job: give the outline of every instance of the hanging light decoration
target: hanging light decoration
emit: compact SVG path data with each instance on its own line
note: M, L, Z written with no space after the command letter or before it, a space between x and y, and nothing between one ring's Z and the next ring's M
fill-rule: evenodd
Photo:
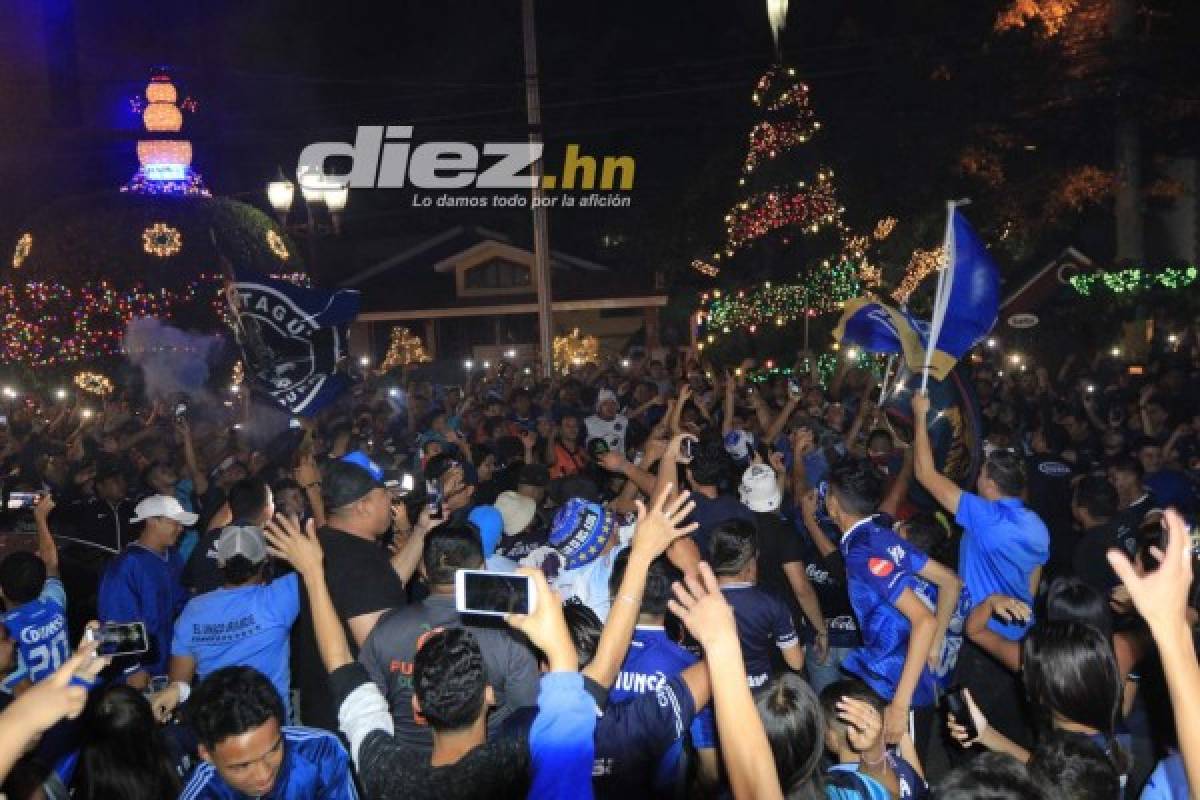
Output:
M183 243L182 236L179 230L163 222L157 222L144 229L142 236L143 248L146 253L161 258L167 258L180 252Z

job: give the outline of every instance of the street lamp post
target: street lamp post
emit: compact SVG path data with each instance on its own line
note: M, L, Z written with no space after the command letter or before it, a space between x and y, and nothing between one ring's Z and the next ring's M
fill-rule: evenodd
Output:
M297 175L301 195L305 206L306 222L289 227L287 222L295 201L295 184L286 178L280 170L276 179L267 184L268 200L281 226L297 233L303 232L307 240L309 268L315 272L317 261L316 238L329 230L336 234L340 233L341 218L348 201L348 188L327 179L325 175L301 172ZM319 226L314 211L318 205L324 205L330 217L331 227L324 230Z

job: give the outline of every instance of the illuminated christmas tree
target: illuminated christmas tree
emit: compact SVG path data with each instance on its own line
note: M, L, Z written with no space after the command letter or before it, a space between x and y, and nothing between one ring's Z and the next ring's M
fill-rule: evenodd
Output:
M765 328L785 337L795 321L837 311L844 302L880 282L880 271L867 260L872 243L889 235L896 221L880 221L873 236L854 235L843 220L844 209L838 200L833 170L813 159L811 143L822 129L811 106L808 86L798 79L793 68L775 64L758 80L751 100L762 115L750 132L738 182L740 198L724 215L724 244L707 259L696 259L691 265L705 276L735 279L741 286L705 295L700 313L701 336L710 343L722 335L734 332L754 336Z
M412 364L429 363L432 359L425 351L422 341L407 328L402 326L392 328L388 350L383 361L380 366L380 372L384 373L394 368L407 366Z

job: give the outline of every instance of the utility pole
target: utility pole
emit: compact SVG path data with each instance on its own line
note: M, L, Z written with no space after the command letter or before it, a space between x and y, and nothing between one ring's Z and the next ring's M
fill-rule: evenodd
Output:
M1135 105L1136 80L1132 62L1135 57L1136 0L1113 0L1111 12L1111 30L1117 64L1115 86L1116 95L1115 156L1115 185L1116 259L1118 263L1129 263L1140 266L1144 261L1144 229L1141 190L1141 153L1140 126Z
M548 378L553 374L553 322L551 276L547 214L543 199L543 185L544 163L541 156L543 143L537 58L534 0L522 0L522 12L527 112L530 148L540 153L532 166L533 187L531 191L534 241L534 277L537 295L539 346L543 374Z

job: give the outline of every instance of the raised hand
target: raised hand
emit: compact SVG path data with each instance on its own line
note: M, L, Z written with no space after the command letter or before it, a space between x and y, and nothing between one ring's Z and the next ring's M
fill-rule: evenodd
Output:
M1192 557L1187 524L1176 510L1170 508L1164 514L1167 542L1165 555L1159 548L1151 548L1151 553L1162 562L1158 569L1143 576L1137 574L1127 556L1118 549L1110 549L1107 554L1108 561L1126 588L1133 604L1155 634L1160 635L1181 624L1185 624L1189 590L1192 585L1193 573Z
M551 671L578 671L577 655L566 624L559 595L550 588L542 571L527 567L521 567L516 571L531 578L534 585L534 612L528 615L512 614L505 615L505 622L526 635L532 643L546 655Z
M632 542L632 555L644 556L650 561L663 554L675 540L696 530L698 523L686 524L686 520L695 507L695 503L690 500L690 492L684 491L672 496L672 484L668 483L660 494L653 501L649 510L640 498L636 501L637 513L636 527Z
M50 514L55 508L56 504L51 493L47 492L40 496L33 508L33 515L36 521L45 522L48 518Z
M930 399L927 393L917 392L912 395L911 401L914 423L919 419L924 425L924 420L930 409Z
M317 538L315 521L310 519L303 530L297 517L277 514L273 520L268 521L264 529L264 536L268 543L268 551L271 555L289 562L303 577L321 573L323 561L323 551Z
M674 598L668 601L668 607L684 624L695 639L707 650L730 639L737 641L736 623L732 608L722 594L716 578L707 562L701 562L698 572L694 575L685 576L684 584L676 581L673 585Z
M877 746L883 731L883 718L876 709L864 701L847 696L839 699L836 704L838 718L846 725L846 734L848 742L854 751L860 753L868 752Z

